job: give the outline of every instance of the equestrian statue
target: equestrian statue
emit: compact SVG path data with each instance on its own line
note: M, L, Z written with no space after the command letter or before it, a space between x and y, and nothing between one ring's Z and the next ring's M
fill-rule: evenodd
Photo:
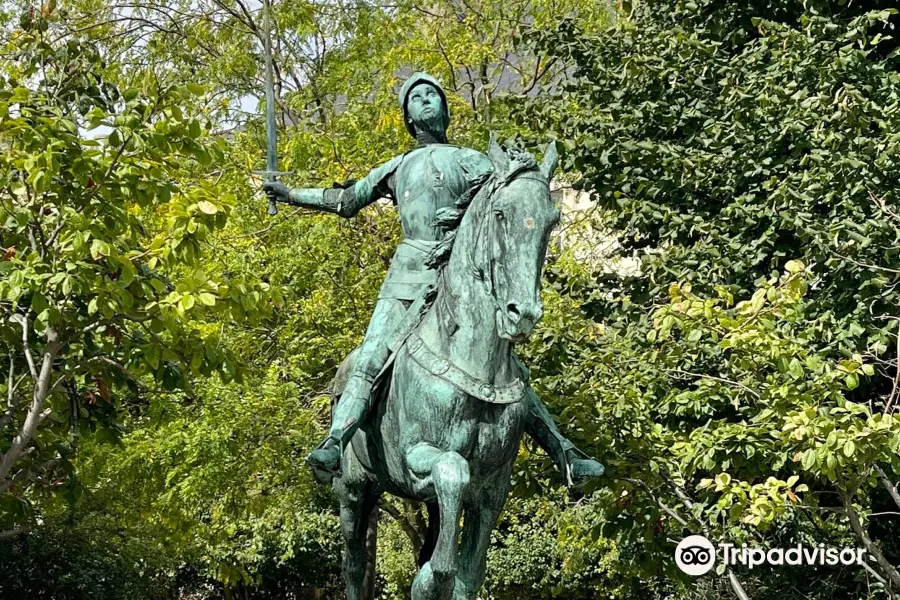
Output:
M370 172L365 178L337 188L290 188L277 180L263 183L269 200L350 216L381 197L391 197L397 208L405 238L396 250L362 343L342 362L331 388L336 399L329 436L306 459L318 481L332 483L340 504L340 519L345 542L343 570L349 600L361 599L367 561L365 538L369 515L384 492L427 504L429 528L412 591L412 600L473 600L483 582L490 535L508 495L511 472L523 434L527 433L549 454L572 487L604 474L604 467L566 439L529 383L529 372L512 351L515 344L527 339L542 314L540 283L550 232L561 216L551 199L549 184L558 161L555 145L550 143L540 164L528 153L490 141L488 155L446 142L450 115L444 90L435 78L418 72L403 84L399 97L406 127L417 146Z

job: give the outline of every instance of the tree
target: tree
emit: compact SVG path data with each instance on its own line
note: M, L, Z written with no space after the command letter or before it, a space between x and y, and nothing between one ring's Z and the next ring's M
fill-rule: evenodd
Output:
M633 277L555 275L586 323L576 333L552 332L580 354L549 362L539 383L570 403L566 412L583 427L619 478L596 507L610 517L602 533L625 540L658 539L659 532L709 533L714 539L777 546L802 540L863 547L876 559L868 570L735 574L723 579L735 594L765 597L797 588L801 597L829 597L897 586L898 552L892 536L895 484L900 471L895 405L895 331L898 222L893 207L897 186L896 102L900 92L893 41L885 35L896 18L893 10L871 11L835 3L756 3L686 2L671 10L651 1L616 29L590 36L569 22L533 36L539 50L567 65L571 77L556 94L525 101L517 114L532 129L563 139L567 151L562 160L605 212L622 240L622 254L640 257L641 274ZM664 565L672 547L650 545ZM594 350L581 344L596 326ZM556 357L544 346L534 348L536 356Z
M3 501L2 524L7 527L29 521L29 502L41 490L77 493L69 457L83 435L115 441L120 435L119 413L125 405L137 406L151 395L190 387L189 375L219 373L226 381L241 376L233 357L219 349L215 333L203 328L206 318L254 320L271 308L266 285L251 280L211 278L201 267L201 242L224 225L234 199L217 193L210 181L201 176L221 149L200 142L208 123L184 110L202 89L196 86L170 85L144 70L129 88L113 84L106 77L107 67L93 45L75 37L56 38L60 18L51 3L43 11L27 10L3 51L12 58L4 64L0 104L0 202L6 223L0 234L0 334L6 406L0 419L0 497ZM83 132L103 126L109 130L104 139L85 138ZM181 172L198 179L179 184L172 178ZM247 294L258 301L247 308Z

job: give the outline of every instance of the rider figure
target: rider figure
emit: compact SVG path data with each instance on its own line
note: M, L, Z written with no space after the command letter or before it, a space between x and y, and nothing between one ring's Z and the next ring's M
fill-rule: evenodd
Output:
M410 305L428 285L436 282L437 272L424 264L429 252L443 237L444 231L433 223L437 209L454 206L455 200L494 169L490 160L482 153L446 143L446 132L450 119L445 93L438 81L424 73L415 73L404 83L399 96L406 128L416 140L416 148L391 160L370 172L366 177L343 188L290 188L279 182L264 182L265 192L275 201L331 212L348 218L381 197L390 196L397 206L404 236L394 255L350 377L334 411L329 436L307 459L318 479L324 482L340 473L341 452L371 408L371 392L374 379L388 359L391 336ZM559 432L552 418L534 391L528 385L526 397L530 410L526 431L548 454L567 477L568 483L577 485L604 473L603 466L580 451Z

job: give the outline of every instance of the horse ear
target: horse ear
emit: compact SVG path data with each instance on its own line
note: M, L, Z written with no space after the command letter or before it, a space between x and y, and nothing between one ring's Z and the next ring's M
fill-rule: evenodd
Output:
M509 164L509 157L505 150L501 147L497 141L495 134L491 131L488 152L488 157L491 161L497 173L504 173L508 170Z
M558 154L555 141L551 141L547 146L544 153L544 157L539 168L541 172L549 182L552 178L557 167L558 161Z

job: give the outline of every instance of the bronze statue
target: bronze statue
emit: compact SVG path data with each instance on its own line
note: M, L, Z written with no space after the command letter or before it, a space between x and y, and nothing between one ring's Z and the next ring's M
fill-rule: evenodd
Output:
M560 216L550 199L549 182L556 164L556 147L551 144L540 167L528 153L502 148L492 140L489 155L446 143L450 116L444 90L432 76L417 72L404 85L399 96L406 127L417 143L416 148L385 163L361 180L337 189L295 188L271 180L263 185L270 199L350 216L380 197L391 196L397 206L405 238L396 251L362 344L342 364L333 390L338 399L329 436L307 459L318 481L332 481L340 500L345 546L344 574L350 599L358 598L366 563L364 535L369 512L383 491L428 503L433 543L423 550L422 567L413 587L413 598L474 598L483 580L489 535L508 493L510 472L523 433L529 433L549 454L573 486L604 474L603 466L580 451L558 431L554 421L528 383L528 372L512 351L514 344L526 339L541 316L540 277L550 231ZM461 553L457 547L459 516L466 510Z

